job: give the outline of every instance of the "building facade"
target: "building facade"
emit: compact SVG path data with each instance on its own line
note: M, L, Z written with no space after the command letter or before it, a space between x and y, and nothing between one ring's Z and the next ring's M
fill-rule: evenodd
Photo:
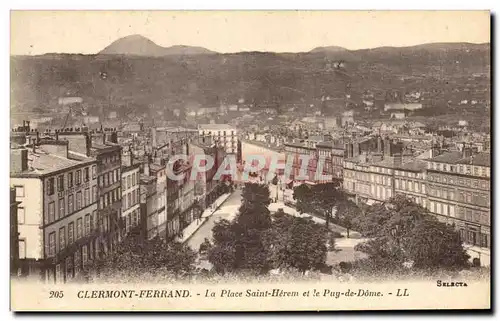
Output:
M19 203L18 221L20 253L20 275L25 276L34 276L48 282L67 282L75 278L84 277L89 261L94 260L98 252L95 241L99 237L97 219L97 165L95 159L68 150L68 142L55 140L57 141L41 141L29 151L25 149L12 150L11 183L16 190L16 198Z
M226 124L203 124L198 126L198 133L200 137L211 137L212 141L220 143L224 147L227 154L238 154L238 132L236 128Z

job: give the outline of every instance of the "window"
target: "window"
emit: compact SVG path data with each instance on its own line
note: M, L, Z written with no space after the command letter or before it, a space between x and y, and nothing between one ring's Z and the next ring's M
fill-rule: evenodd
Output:
M24 207L18 207L17 210L17 216L18 224L25 224L25 212Z
M57 219L63 218L65 215L65 200L66 199L63 198L59 199L59 211Z
M77 170L76 175L76 185L80 185L81 183L81 170Z
M93 165L92 168L92 179L95 179L96 177L96 165Z
M24 186L16 185L17 186L13 186L15 187L16 197L24 197L25 195Z
M102 187L103 185L104 187L103 181L103 177L101 174L98 178L98 185Z
M136 194L133 190L131 193L132 199L132 205L135 205L136 203Z
M133 174L131 175L132 179L132 185L135 186L136 184L136 178L135 174Z
M90 217L90 229L93 230L97 227L95 226L97 222L96 223L97 216L96 218L97 212L98 211L93 211L92 215Z
M131 225L130 218L130 214L125 217L126 219L125 225L126 229L127 234L128 233L130 229L130 223Z
M108 184L108 173L106 173L102 176L104 177L103 180L103 186L107 186Z
M455 196L453 191L449 191L448 193L448 197L450 200L454 200L455 199L454 195Z
M69 172L71 173L68 173L68 188L74 187L73 186L73 172Z
M50 202L48 206L48 223L52 223L55 219L55 204L54 202Z
M82 194L80 191L76 193L76 210L80 210L82 207Z
M26 257L26 240L24 239L19 239L19 259L25 259Z
M97 198L97 186L95 185L93 186L92 187L91 202L92 203L96 202Z
M85 215L85 236L89 235L90 233L90 214L86 214L88 215Z
M74 240L74 223L72 222L68 224L68 244L72 244Z
M436 203L436 211L438 214L442 214L441 203L437 202L439 203Z
M80 239L82 236L83 229L82 224L82 218L80 218L77 220L76 235L76 239Z
M90 171L88 167L87 166L84 170L84 181L87 182L90 180L90 173L89 173Z
M127 179L127 189L131 187L132 183L131 178L131 176L128 176Z
M435 204L432 200L430 203L430 211L434 213L435 213Z
M128 193L127 196L128 203L128 207L131 207L132 205L131 197L131 193Z
M84 206L88 206L90 203L90 189L88 188L86 188L84 192Z
M54 193L54 178L49 178L47 181L47 195L53 195Z
M453 205L449 205L449 214L451 217L455 217L455 206Z
M425 184L422 183L422 193L426 194L424 193L426 193L426 188Z
M57 184L58 190L59 192L64 191L64 175L59 175L57 178Z
M137 198L137 202L140 202L140 189L137 189L136 192Z
M65 227L61 227L59 230L59 250L61 250L65 248L66 246L66 236Z
M87 245L83 245L82 250L82 267L85 267L88 259L88 252Z
M55 232L53 232L49 234L49 240L48 251L47 256L51 257L55 255L56 249L56 237Z
M472 197L471 193L467 193L466 195L467 199L466 197L466 202L470 204L471 202L472 204Z

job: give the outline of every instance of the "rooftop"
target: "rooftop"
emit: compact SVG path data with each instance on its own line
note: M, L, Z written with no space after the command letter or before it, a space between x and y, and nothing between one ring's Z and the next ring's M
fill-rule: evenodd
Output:
M68 152L68 157L59 156L54 154L50 154L39 149L34 152L30 149L28 152L28 169L21 172L11 172L11 176L30 176L37 177L55 173L72 168L95 162L95 159L87 157L84 155L73 152Z
M463 153L459 151L455 151L453 152L449 152L438 156L433 158L428 159L428 161L439 162L453 164L464 164L480 166L484 166L491 167L491 154L485 152L474 154L470 157L463 157Z
M200 124L199 126L198 124L198 129L205 130L235 130L236 128L228 124Z

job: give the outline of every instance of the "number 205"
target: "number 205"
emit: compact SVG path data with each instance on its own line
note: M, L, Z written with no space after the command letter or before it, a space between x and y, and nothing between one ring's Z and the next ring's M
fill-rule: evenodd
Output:
M64 296L63 291L50 291L49 294L49 298L63 298Z

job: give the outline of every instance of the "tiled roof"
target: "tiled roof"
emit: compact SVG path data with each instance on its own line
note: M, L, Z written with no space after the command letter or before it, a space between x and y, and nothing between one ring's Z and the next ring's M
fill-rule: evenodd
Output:
M421 171L427 168L427 163L424 161L419 160L415 160L410 162L404 163L400 166L398 168L411 171Z
M479 153L474 155L470 158L464 158L457 162L459 164L468 164L480 166L485 166L490 167L491 165L491 154L489 153Z
M23 172L11 173L12 176L27 174L35 176L40 176L58 172L62 170L71 168L79 165L83 165L87 163L91 163L95 160L70 152L70 158L67 158L53 154L49 154L40 150L36 150L34 154L31 150L28 153L28 164L29 168Z
M448 152L443 154L427 160L435 162L441 162L445 163L454 164L458 162L458 161L462 159L462 153L460 152Z
M204 130L235 130L235 127L232 126L227 124L200 124L199 127L199 129Z

